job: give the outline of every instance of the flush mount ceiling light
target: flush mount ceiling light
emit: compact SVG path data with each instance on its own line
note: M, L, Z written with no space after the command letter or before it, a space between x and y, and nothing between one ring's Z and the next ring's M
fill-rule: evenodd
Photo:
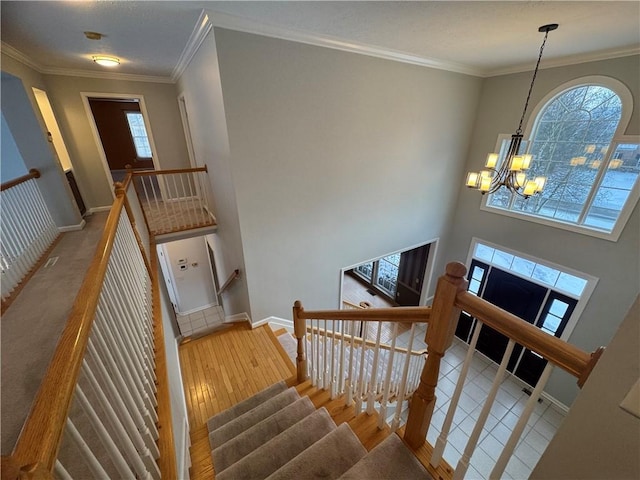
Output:
M465 186L479 190L482 194L495 192L503 186L512 192L526 199L532 195L542 192L546 181L546 177L527 178L525 171L531 166L532 155L520 153L520 148L523 137L522 132L522 125L528 106L544 48L549 32L557 29L559 24L550 24L539 27L538 31L545 33L533 75L522 115L517 130L511 137L511 141L505 156L501 159L498 153L490 153L487 157L484 170L477 172L468 172Z
M104 55L93 55L92 58L94 62L102 66L109 67L114 67L120 65L120 60L116 57Z

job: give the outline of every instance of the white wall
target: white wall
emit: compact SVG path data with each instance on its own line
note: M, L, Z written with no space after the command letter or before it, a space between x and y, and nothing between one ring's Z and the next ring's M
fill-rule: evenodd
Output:
M158 278L160 285L160 302L162 315L166 362L171 406L173 432L177 466L179 478L184 479L189 478L181 475L184 470L183 466L189 461L188 457L189 453L188 449L190 441L185 432L184 424L188 421L188 417L180 366L177 339L179 332L162 273L158 271Z
M104 170L95 138L91 130L90 121L82 101L81 92L120 94L138 94L144 97L151 132L156 147L157 159L161 169L190 168L189 160L178 105L175 85L169 84L127 81L119 81L91 78L54 75L45 75L46 88L42 88L47 93L66 144L74 168L74 172L87 207L92 208L110 205L113 201L112 188Z
M214 203L214 210L219 227L215 237L216 267L219 280L223 283L236 268L245 271L242 240L239 224L234 181L231 170L231 159L218 62L217 49L214 35L211 31L203 42L190 64L178 81L178 90L184 94L186 108L188 113L195 157L197 165L207 165ZM250 313L249 298L245 275L243 275L222 296L223 307L226 314Z
M206 242L204 237L194 237L186 239L165 243L158 246L166 252L164 257L168 265L176 297L176 309L178 313L185 314L218 304ZM181 269L180 260L185 260L186 269Z
M573 406L532 473L531 479L615 479L640 479L640 419L621 409L619 405L630 389L640 377L640 298L634 304L580 393Z
M640 240L640 209L636 207L618 241L613 242L480 210L481 194L465 188L460 191L451 236L443 242L445 254L436 270L441 272L445 261L465 260L473 236L595 276L599 281L593 295L569 339L571 343L590 352L609 342L629 307L640 290L639 248ZM522 112L522 103L510 99L524 99L531 79L531 72L490 78L485 80L465 170L477 171L483 163L487 153L493 151L499 133L513 133ZM622 58L543 70L539 71L530 106L534 106L548 93L569 80L590 75L606 75L624 82L632 91L636 104L627 134L639 134L640 71L638 55ZM549 394L567 405L571 404L579 390L574 379L561 371L554 371L546 389Z
M338 307L340 268L434 239L444 234L450 227L468 145L481 84L478 78L313 46L222 29L215 29L231 155L230 167L236 193L252 316L255 322L269 316L290 318L293 302L299 298L308 309Z
M6 121L3 112L1 118L1 127L0 146L1 150L0 159L0 181L3 183L29 173L27 169L11 132Z

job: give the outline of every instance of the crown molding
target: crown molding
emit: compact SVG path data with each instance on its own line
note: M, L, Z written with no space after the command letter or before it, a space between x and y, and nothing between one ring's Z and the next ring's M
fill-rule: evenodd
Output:
M214 27L222 28L275 38L359 54L421 66L476 76L485 76L483 70L451 62L446 62L391 49L351 41L347 41L334 37L264 24L249 19L210 10L209 16Z
M558 67L567 66L591 62L618 58L640 54L640 47L634 46L632 47L622 48L590 53L586 54L547 60L543 59L543 63L540 67L541 70ZM489 77L519 73L528 72L533 70L532 65L523 65L488 71L482 76Z
M36 72L42 73L42 67L21 52L10 45L4 42L0 42L0 51L8 56L32 69L38 71Z
M205 10L202 10L189 39L171 75L171 80L175 83L185 70L200 47L202 43L213 27L213 26Z
M98 72L90 70L71 69L50 67L45 67L37 63L15 48L4 42L0 42L0 51L10 57L41 74L80 77L110 80L131 81L157 83L167 83L171 84L175 82L169 77L145 75L129 74L113 72Z

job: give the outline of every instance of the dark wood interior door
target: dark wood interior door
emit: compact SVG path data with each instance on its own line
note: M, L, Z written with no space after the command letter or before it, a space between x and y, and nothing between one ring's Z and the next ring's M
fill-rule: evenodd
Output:
M533 324L536 319L545 299L547 288L536 284L494 267L489 273L484 290L483 298L497 306ZM497 363L501 362L508 343L508 338L486 325L481 330L476 348ZM516 345L512 354L507 368L512 371L522 351L522 346Z
M141 112L137 101L90 98L89 102L91 109L110 170L124 170L127 164L136 169L154 169L152 158L144 158L138 157L126 117L126 112Z
M400 259L397 281L397 288L395 298L396 303L401 306L418 306L423 285L429 253L430 245L428 244L402 253Z

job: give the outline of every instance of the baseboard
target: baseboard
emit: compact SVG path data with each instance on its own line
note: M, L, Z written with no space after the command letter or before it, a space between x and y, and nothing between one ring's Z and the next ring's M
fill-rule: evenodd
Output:
M251 324L251 320L249 316L246 312L242 312L242 313L226 316L224 322L222 323L239 323L245 321Z
M182 312L176 311L176 315L184 316L204 310L211 307L218 306L220 305L216 303L212 303L214 304L203 305L205 306L200 306L194 309L188 311Z
M110 211L112 207L113 206L109 205L107 206L93 207L88 210L88 213L91 214L101 212Z
M293 332L294 328L293 321L277 317L272 316L261 320L251 325L253 330L254 329L266 324L271 324L276 325L279 327L284 328L289 331Z
M61 233L69 232L74 231L79 231L83 229L85 227L86 223L84 219L79 223L80 224L60 227L58 227L58 231Z

